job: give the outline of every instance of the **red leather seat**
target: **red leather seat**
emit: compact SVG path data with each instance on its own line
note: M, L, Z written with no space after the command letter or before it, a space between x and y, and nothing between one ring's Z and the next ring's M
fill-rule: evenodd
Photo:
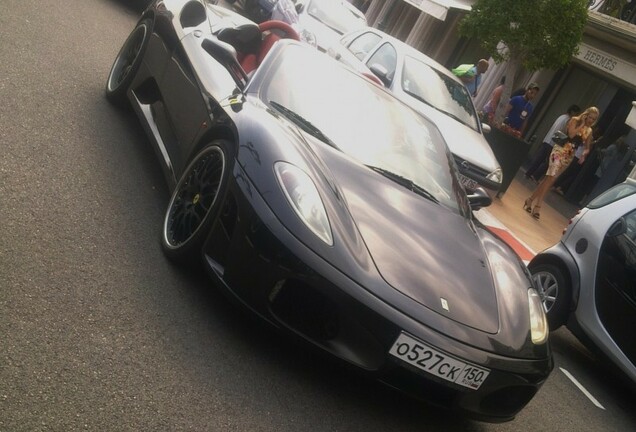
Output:
M222 29L217 35L218 39L231 45L237 50L237 60L247 75L253 72L261 63L273 45L282 38L291 38L296 40L300 40L298 33L288 24L284 22L275 20L272 20L264 22L257 26L254 24L247 24L232 28Z

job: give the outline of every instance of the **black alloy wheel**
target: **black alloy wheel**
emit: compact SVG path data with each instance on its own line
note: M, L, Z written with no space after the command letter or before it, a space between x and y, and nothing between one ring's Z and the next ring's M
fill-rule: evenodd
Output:
M219 212L222 197L227 187L228 168L227 157L227 150L229 143L219 140L209 144L200 151L189 164L174 190L165 216L162 239L162 245L165 253L169 258L177 261L188 262L197 258L204 240L214 223Z
M560 268L552 264L539 264L530 269L536 287L544 307L547 317L550 331L556 330L566 322L570 300L571 290L565 276Z
M152 19L143 19L135 28L128 37L117 56L112 66L108 77L105 91L107 99L115 104L123 105L126 99L126 92L133 80L140 66L143 55L147 46L151 31Z

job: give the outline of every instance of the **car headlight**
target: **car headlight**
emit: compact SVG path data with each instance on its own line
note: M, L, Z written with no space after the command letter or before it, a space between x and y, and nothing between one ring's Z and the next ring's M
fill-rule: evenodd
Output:
M533 287L528 290L528 297L530 321L531 337L532 342L537 345L545 343L547 341L549 332L547 320L539 294L537 292Z
M327 214L316 186L307 174L299 168L289 163L283 162L277 162L274 167L278 180L288 200L296 213L309 229L323 241L329 245L333 245L333 238Z
M498 168L486 176L487 179L497 183L502 183L503 178L503 174L501 168Z

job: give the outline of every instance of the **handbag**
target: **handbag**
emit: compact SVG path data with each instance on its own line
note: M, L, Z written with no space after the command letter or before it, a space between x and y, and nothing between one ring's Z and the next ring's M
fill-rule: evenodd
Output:
M557 144L562 146L569 141L569 139L568 135L561 131L557 130L557 132L556 130L551 138L552 141Z

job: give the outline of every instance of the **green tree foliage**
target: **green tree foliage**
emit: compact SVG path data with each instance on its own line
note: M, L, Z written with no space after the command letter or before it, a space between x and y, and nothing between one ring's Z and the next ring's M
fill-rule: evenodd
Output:
M533 71L544 68L557 69L567 64L573 54L576 54L578 44L581 40L587 17L588 0L478 0L473 6L471 11L462 21L459 29L461 34L481 40L481 45L491 54L496 62L506 61L511 57L517 57L526 70ZM507 52L498 49L500 42L509 48Z
M543 69L558 69L568 64L572 56L576 54L578 45L581 40L587 17L588 0L477 0L471 11L460 23L459 30L461 35L479 40L482 47L490 53L496 63L509 62L505 75L513 79L507 79L502 101L507 101L519 67L532 71Z

